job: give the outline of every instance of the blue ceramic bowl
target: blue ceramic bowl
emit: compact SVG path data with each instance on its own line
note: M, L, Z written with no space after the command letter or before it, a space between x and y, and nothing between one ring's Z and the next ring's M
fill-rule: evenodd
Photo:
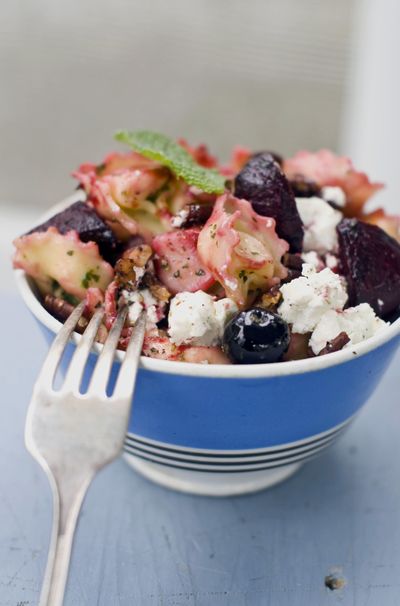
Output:
M388 367L400 342L400 318L376 336L356 346L325 356L291 362L260 365L203 365L165 361L142 357L125 446L125 458L138 472L167 487L199 494L222 495L241 494L265 488L285 479L309 459L315 456L337 439L371 395ZM61 324L41 306L33 284L20 269L15 272L21 296L39 324L46 339L51 341ZM86 374L88 378L102 345L95 345ZM116 374L124 352L118 352L113 370ZM76 333L68 349L71 355L80 337Z

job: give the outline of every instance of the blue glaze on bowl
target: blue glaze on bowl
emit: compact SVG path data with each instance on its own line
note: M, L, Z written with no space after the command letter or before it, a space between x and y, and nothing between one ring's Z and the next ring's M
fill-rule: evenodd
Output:
M145 439L188 448L232 451L273 447L285 445L317 435L332 429L350 419L370 397L383 375L400 343L400 336L396 335L391 340L361 356L356 355L349 361L314 371L288 375L258 378L220 378L187 376L139 369L135 394L129 426L129 433ZM97 354L91 354L85 379L89 378L97 358ZM40 327L48 341L53 341L54 333L39 322ZM118 371L119 362L115 362L113 369L114 379ZM70 343L68 355L72 354L75 345Z
M381 379L400 343L400 319L370 339L351 348L316 358L282 363L248 366L216 365L205 366L144 358L138 373L136 391L124 449L127 462L146 477L169 488L202 495L223 496L243 494L269 487L289 477L308 459L318 454L335 440L370 396ZM18 268L15 275L20 295L37 321L47 340L52 341L61 324L43 308L34 283ZM51 209L37 223L42 222L72 203L85 198L81 190ZM98 353L92 353L83 383L88 381ZM116 377L120 362L115 361L112 380ZM68 347L68 359L76 347L72 343ZM121 351L116 356L122 360Z

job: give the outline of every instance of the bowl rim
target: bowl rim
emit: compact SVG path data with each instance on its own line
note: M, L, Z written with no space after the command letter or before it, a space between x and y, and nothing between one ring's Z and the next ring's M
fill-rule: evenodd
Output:
M215 378L246 379L280 377L318 371L348 362L356 357L363 356L388 342L400 334L400 318L374 336L356 345L323 356L285 362L278 362L267 364L240 365L234 364L202 364L163 360L141 356L140 367L150 371L183 376L191 376L207 378ZM27 307L40 323L54 333L58 332L62 324L45 309L35 293L30 279L22 269L14 269L14 273L18 291ZM75 202L85 200L86 196L83 190L79 190L52 207L43 215L39 218L37 224L41 223ZM82 336L77 333L73 333L71 341L78 344ZM99 354L103 346L97 343L93 347L93 351ZM116 356L119 361L123 361L124 351L117 351Z

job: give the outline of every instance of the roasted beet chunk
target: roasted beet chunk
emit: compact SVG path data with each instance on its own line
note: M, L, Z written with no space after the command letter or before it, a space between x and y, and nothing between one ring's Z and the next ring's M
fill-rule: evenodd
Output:
M182 222L180 226L182 228L186 228L204 225L212 214L213 204L203 203L199 204L190 204L185 206L181 212L182 216Z
M278 235L289 243L291 252L300 252L302 248L303 236L303 225L297 210L295 199L288 182L280 167L271 154L267 153L260 153L252 157L235 178L235 197L243 198L251 202L254 209L258 214L274 218L276 222L276 230Z
M259 156L263 156L270 155L282 168L284 162L283 157L279 154L275 152L271 151L262 151L254 153L250 158L254 158Z
M353 219L342 219L337 228L339 239L339 254L342 272L347 280L350 306L365 302L369 303L380 317L385 317L397 309L400 304L400 244L378 227Z
M112 231L108 226L86 202L76 202L51 218L47 221L31 230L29 234L36 232L44 232L51 226L56 227L62 235L73 230L77 232L81 241L86 242L92 241L97 243L102 257L107 260L113 260L114 255L117 247L117 241Z

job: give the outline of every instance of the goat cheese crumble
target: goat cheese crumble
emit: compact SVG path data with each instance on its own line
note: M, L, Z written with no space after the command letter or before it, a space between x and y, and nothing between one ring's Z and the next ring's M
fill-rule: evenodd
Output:
M182 292L177 294L171 301L168 319L168 332L172 342L178 345L185 344L204 346L213 346L220 343L226 322L238 309L233 300L226 298L217 301L210 295L202 291L192 292Z
M135 324L142 310L145 309L147 313L147 325L155 325L160 319L157 309L158 303L157 299L151 294L150 290L146 288L146 289L131 291L123 290L122 295L129 307L128 312L128 316L130 324Z
M304 226L303 252L315 251L318 253L325 253L329 251L336 251L338 247L338 239L336 227L342 218L342 213L329 205L326 201L315 196L307 198L296 198L296 205Z
M329 310L320 319L313 332L309 342L313 352L317 355L325 348L328 342L336 338L340 333L345 332L348 336L350 340L344 347L349 347L373 336L382 329L387 326L386 322L377 317L372 307L367 303L362 303L355 307L349 308L343 311Z
M321 195L324 200L332 203L341 208L345 207L346 201L346 197L344 192L342 188L335 186L325 186L321 188Z
M339 265L339 260L337 256L330 253L329 252L324 255L320 255L315 251L310 251L301 254L301 258L303 262L311 265L318 271L322 271L326 266L336 273L338 269Z
M311 265L316 271L320 271L325 268L325 265L322 260L318 253L314 251L308 251L310 252L302 253L301 257L304 263Z
M330 310L342 310L348 299L344 279L327 268L319 272L310 264L304 263L302 270L302 276L288 283L281 286L280 290L283 297L283 301L278 308L278 312L287 323L292 324L292 332L303 334L313 331L324 314Z
M325 256L325 262L326 266L333 270L335 269L337 270L339 265L339 261L338 257L328 252Z
M187 218L189 213L187 209L182 209L172 218L171 222L171 226L175 228L179 228L182 226L184 222Z

